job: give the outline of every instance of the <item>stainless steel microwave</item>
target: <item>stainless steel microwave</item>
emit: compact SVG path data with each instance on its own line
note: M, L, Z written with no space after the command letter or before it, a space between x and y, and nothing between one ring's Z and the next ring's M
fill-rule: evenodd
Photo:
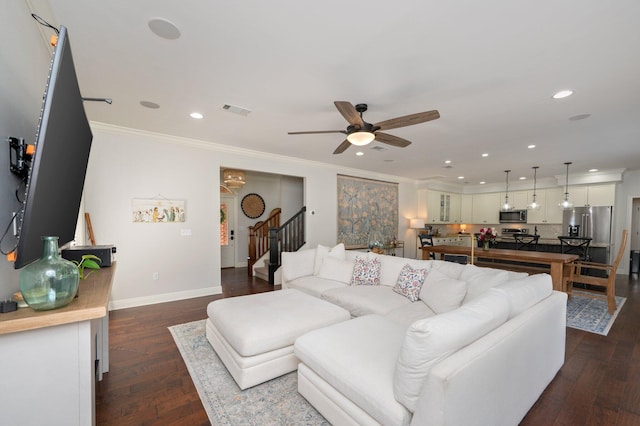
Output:
M527 210L513 210L509 211L499 211L499 223L527 223Z

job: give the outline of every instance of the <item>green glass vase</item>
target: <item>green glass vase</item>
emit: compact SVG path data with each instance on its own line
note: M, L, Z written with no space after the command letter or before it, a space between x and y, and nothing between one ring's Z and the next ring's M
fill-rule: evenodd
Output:
M74 263L60 257L58 250L58 237L50 236L43 236L43 252L42 257L23 268L19 276L19 282L20 290L26 303L33 309L39 311L55 309L65 306L71 302L77 293L79 281L78 269Z

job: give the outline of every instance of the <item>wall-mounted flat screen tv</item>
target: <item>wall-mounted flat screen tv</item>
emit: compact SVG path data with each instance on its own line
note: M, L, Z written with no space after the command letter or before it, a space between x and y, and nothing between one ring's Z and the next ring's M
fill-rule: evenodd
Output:
M67 28L61 26L53 56L44 95L40 119L35 142L35 152L28 175L23 206L18 219L19 225L17 251L15 268L19 269L42 256L42 236L58 236L60 247L74 239L81 201L90 149L93 137L85 111L76 75Z

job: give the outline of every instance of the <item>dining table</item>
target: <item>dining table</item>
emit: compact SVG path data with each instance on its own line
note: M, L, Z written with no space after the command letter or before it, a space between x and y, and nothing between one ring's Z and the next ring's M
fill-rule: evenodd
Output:
M551 276L554 290L566 291L566 283L569 273L569 265L579 258L578 254L559 253L492 248L486 249L468 246L436 245L437 246L421 247L423 260L429 260L429 253L440 254L440 259L445 259L445 255L461 255L471 257L473 251L473 257L470 263L480 263L484 266L488 266L499 269L514 270L520 270L528 272L535 272L538 268L549 268L548 272Z

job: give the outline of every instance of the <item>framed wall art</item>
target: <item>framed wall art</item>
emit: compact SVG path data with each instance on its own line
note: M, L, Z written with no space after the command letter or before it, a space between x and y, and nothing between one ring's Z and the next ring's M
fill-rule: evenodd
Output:
M391 241L398 234L398 184L394 183L342 175L337 175L338 218L337 242L353 248L367 248L371 237L381 238L386 241Z
M185 222L185 200L172 200L163 198L156 198L146 199L140 198L132 199L132 214L133 222L142 223L160 223Z

